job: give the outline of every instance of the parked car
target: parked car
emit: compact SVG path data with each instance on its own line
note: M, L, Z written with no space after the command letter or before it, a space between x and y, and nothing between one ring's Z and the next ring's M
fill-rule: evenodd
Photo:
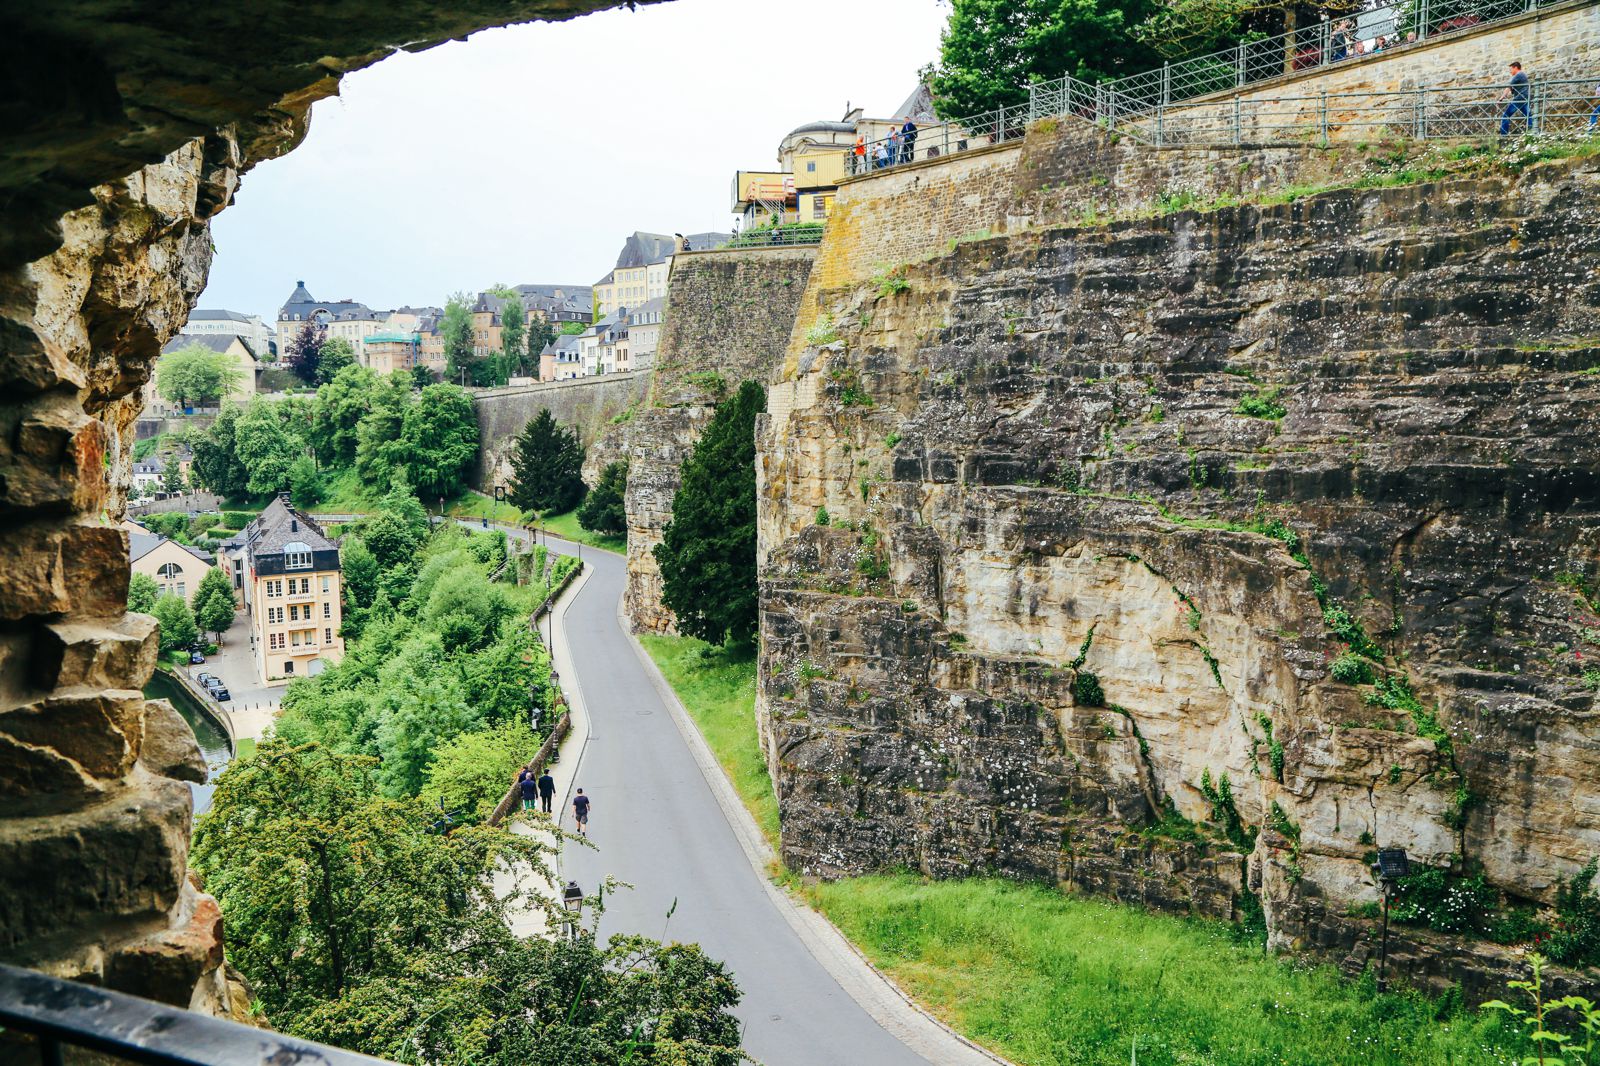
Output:
M191 665L205 664L207 660L204 654L199 651L190 651L189 661Z
M213 675L207 672L200 672L193 675L194 680L204 687L209 687L213 684L221 684L220 680Z
M220 685L208 690L214 699L218 702L227 702L231 700L231 696L227 688Z

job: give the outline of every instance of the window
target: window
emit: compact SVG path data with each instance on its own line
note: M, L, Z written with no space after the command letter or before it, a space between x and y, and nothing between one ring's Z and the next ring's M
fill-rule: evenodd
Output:
M312 564L312 554L310 546L303 542L296 541L286 544L284 549L285 569L309 569Z
M282 596L282 580L270 580L266 582L266 593L268 597L275 598Z
M331 603L325 602L323 605L323 619L331 619Z
M331 628L324 628L324 641L327 643L331 643L333 638L332 637Z
M299 621L299 605L290 605L289 610L289 619L292 621Z
M286 660L284 666L286 674L294 674L294 664L293 660Z
M300 645L300 631L294 631L290 633L290 642L292 646L297 647Z
M281 650L283 647L283 635L278 633L269 634L269 650Z
M330 590L330 577L327 575L323 575L321 579L321 589L323 593L328 593Z
M166 581L181 577L183 573L182 569L173 563L169 563L162 566L158 569L158 577Z
M815 161L808 161L806 165L807 172L815 172L816 168L816 164Z
M301 594L309 594L311 590L309 578L302 578L300 581L300 590Z
M279 607L277 608L268 608L268 620L269 624L281 624L283 621L283 608Z

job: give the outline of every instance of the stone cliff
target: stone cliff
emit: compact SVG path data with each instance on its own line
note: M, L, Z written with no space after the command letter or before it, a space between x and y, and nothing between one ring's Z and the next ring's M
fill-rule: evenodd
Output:
M561 18L611 5L593 0L437 5L414 0L326 9L309 35L302 7L277 1L252 5L247 22L206 10L175 13L170 4L70 1L8 12L13 41L6 130L0 137L0 185L6 204L0 253L0 637L0 959L186 1006L244 1016L249 1002L223 963L221 915L186 874L192 804L187 784L205 773L192 733L169 705L141 695L156 660L158 636L153 618L126 614L127 536L115 525L122 512L139 390L162 346L181 327L204 284L211 257L209 219L228 204L244 170L299 143L311 102L336 91L341 73L373 63L397 47L422 48L482 27L538 17Z
M747 379L765 381L782 361L816 249L756 247L681 254L675 258L669 286L666 320L648 403L606 438L598 451L602 457L626 457L630 464L626 494L628 575L623 608L636 630L670 632L674 617L660 602L661 582L653 551L670 519L682 465L719 402Z
M1592 159L1495 168L1433 183L1325 192L1292 202L1157 213L1158 191L1199 186L1207 198L1372 163L1316 151L1147 153L1094 135L1040 129L969 179L970 200L943 189L937 165L846 185L820 255L758 447L763 600L758 712L782 811L784 857L796 870L824 876L903 866L945 877L979 870L1045 880L1170 910L1230 919L1261 906L1273 945L1317 950L1357 969L1374 949L1366 909L1378 896L1367 868L1374 846L1404 846L1418 863L1482 875L1511 903L1546 902L1600 850L1600 614L1600 165ZM1416 977L1486 989L1511 966L1503 948L1411 931L1397 950ZM1144 217L1085 226L1105 196L1134 198L1143 181ZM924 216L936 221L895 236L866 228Z

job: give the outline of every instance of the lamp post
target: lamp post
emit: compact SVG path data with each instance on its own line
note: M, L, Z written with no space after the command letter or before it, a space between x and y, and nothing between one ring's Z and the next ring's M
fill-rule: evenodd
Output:
M580 924L583 901L583 893L581 888L575 880L569 880L564 888L562 898L562 906L564 910L570 917L567 921L569 937L576 942L581 932Z
M1380 994L1387 992L1386 967L1390 901L1396 882L1410 873L1408 855L1404 849L1388 848L1378 851L1378 861L1372 865L1372 872L1379 881L1382 895L1382 929L1380 947L1380 970L1377 981L1377 989Z

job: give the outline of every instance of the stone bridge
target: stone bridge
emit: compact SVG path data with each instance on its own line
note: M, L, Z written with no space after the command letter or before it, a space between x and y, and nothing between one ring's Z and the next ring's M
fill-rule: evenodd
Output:
M648 370L532 385L474 391L473 400L480 433L480 450L472 484L481 489L488 488L496 474L509 477L509 460L516 436L540 411L549 410L559 423L575 430L586 448L592 448L605 428L643 401L649 389L652 372Z

